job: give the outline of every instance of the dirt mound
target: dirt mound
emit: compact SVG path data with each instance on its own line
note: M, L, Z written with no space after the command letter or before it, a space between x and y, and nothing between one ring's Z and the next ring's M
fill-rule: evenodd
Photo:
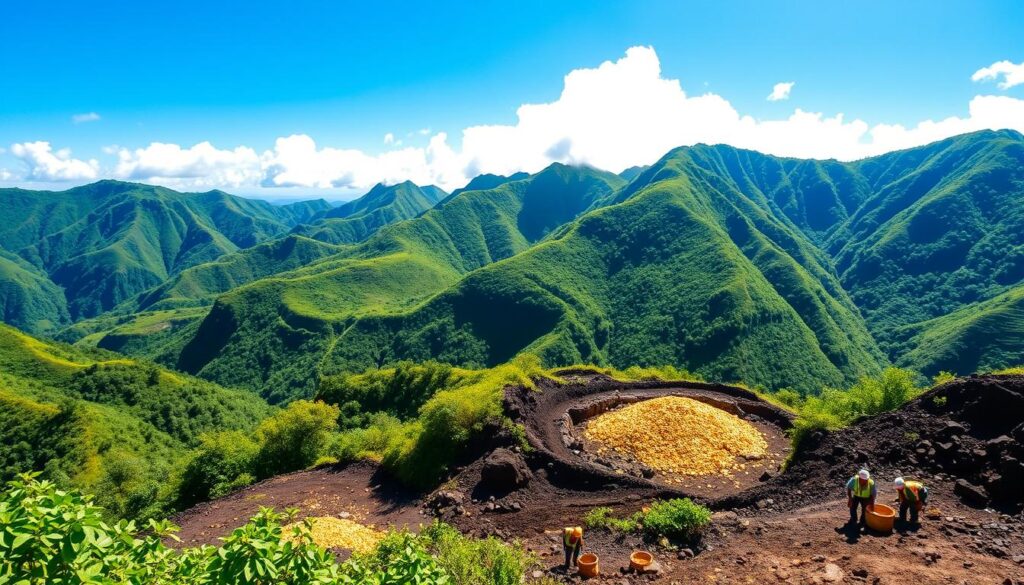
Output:
M820 500L823 494L840 494L845 481L861 467L870 469L878 481L880 490L891 491L891 481L897 476L924 480L926 484L948 483L964 501L980 507L989 506L1011 513L1019 512L1024 504L1024 382L1021 376L980 376L955 380L935 388L896 411L861 420L840 432L813 432L794 455L787 471L764 485L721 501L722 506L747 507L771 498L777 507L785 509L808 505Z

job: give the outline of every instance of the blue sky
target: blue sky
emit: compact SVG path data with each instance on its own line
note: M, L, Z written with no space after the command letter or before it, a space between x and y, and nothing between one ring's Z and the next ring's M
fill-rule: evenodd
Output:
M798 110L833 117L912 129L922 121L971 116L969 105L979 94L1004 98L982 124L1016 126L1017 102L1024 99L1024 83L999 88L1003 77L971 81L976 71L1001 61L1024 63L1024 2L516 2L268 2L225 3L207 2L16 3L0 8L0 183L58 188L108 176L199 188L213 186L269 197L324 193L342 196L364 190L370 181L412 178L454 185L476 171L532 170L546 161L539 136L528 135L519 150L486 143L479 152L464 153L463 130L482 124L517 128L520 105L558 103L567 73L622 60L630 47L648 47L660 68L653 77L677 82L686 96L717 95L738 114L758 121L787 120ZM864 155L916 141L906 136L886 142L877 136L834 138L809 129L805 145L785 144L761 131L757 135L691 130L682 115L673 134L650 140L659 145L721 140L780 154L851 158L861 155L849 142L876 142ZM577 136L589 124L584 118L564 127L567 161L619 166L637 162ZM313 140L313 150L294 149L291 159L274 150L277 139L299 135ZM389 151L414 149L423 152L369 165L349 150L372 158ZM794 82L787 100L765 100L779 82ZM42 160L43 149L13 146L45 141L58 162ZM178 146L181 152L145 151L152 142ZM442 132L447 156L426 148ZM327 169L299 168L312 152ZM596 80L585 88L599 95L608 89ZM605 118L617 103L594 109L598 118ZM191 147L205 141L213 148L194 152ZM683 107L666 95L664 108ZM86 165L62 171L70 159ZM624 94L623 105L643 100Z

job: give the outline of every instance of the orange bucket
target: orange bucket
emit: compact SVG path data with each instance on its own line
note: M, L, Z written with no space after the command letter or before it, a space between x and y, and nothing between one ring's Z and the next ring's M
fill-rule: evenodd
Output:
M866 522L869 528L876 531L884 533L889 533L893 531L896 514L896 510L891 507L884 504L877 504L867 507Z
M578 571L581 576L588 577L596 577L599 573L598 556L593 553L585 553L578 558Z
M645 571L649 565L653 562L653 556L651 553L644 551L634 551L630 557L630 567L636 571L641 572Z

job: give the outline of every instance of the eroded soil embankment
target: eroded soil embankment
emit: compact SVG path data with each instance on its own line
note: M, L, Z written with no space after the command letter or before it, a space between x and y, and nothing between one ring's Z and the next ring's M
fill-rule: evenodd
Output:
M548 481L566 488L587 491L628 488L644 491L662 491L669 495L694 497L706 501L711 501L748 488L776 473L790 445L784 431L791 426L791 414L761 400L751 392L732 386L694 382L646 382L622 383L600 375L577 375L563 373L565 383L543 380L535 390L511 389L506 394L505 409L516 422L522 424L533 451L528 457L531 467L545 468ZM765 436L772 456L759 461L751 461L744 472L728 476L719 475L686 477L661 475L638 462L608 453L597 454L598 446L587 440L581 430L587 421L621 406L667 396L686 397L711 405L751 423Z

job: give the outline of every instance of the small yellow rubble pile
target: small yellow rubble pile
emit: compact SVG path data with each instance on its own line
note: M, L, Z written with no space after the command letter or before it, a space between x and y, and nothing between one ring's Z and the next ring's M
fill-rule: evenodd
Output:
M584 431L585 437L600 444L599 454L609 448L619 455L638 461L661 473L688 475L727 474L744 466L736 458L759 459L767 454L768 446L764 436L751 424L725 411L689 398L670 396L639 402L599 416L589 421Z
M372 551L384 536L382 532L348 519L331 517L312 517L312 523L311 536L316 544L324 548L337 548L349 550L358 553L366 553ZM290 526L285 529L286 534L290 534Z

